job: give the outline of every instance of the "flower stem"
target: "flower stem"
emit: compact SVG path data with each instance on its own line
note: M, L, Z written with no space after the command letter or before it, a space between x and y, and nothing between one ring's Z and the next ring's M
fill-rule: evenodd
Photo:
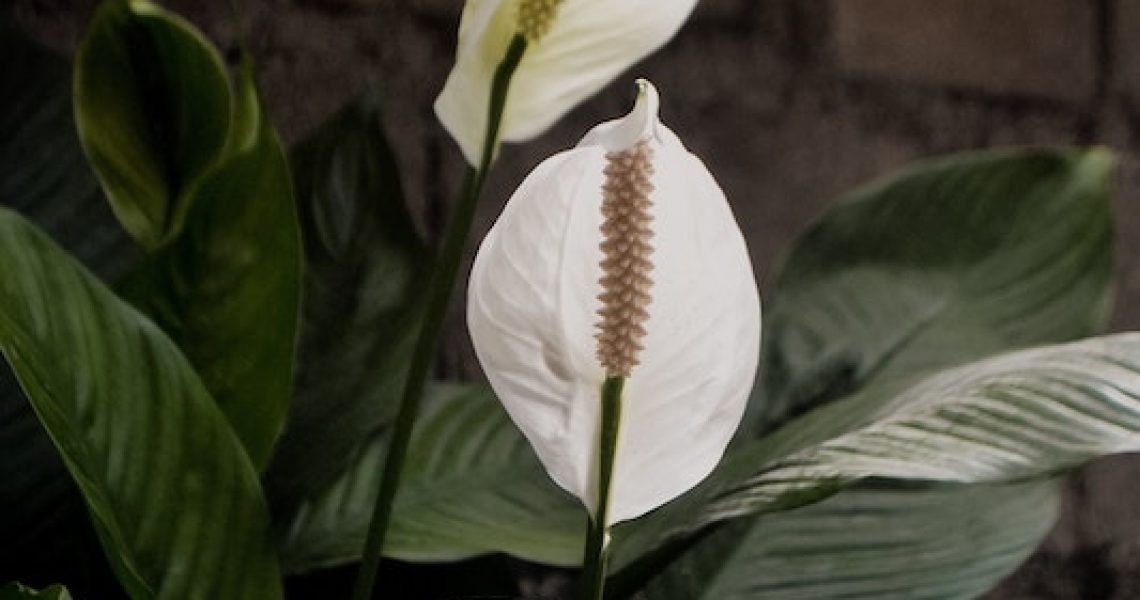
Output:
M415 346L403 394L391 435L377 498L374 507L362 556L362 563L355 582L352 599L365 600L372 595L402 469L430 366L434 357L449 300L454 289L457 275L478 199L498 146L499 131L511 78L518 66L526 49L526 40L516 34L495 72L492 82L488 120L479 168L468 167L459 196L446 230L442 246L428 284L426 306L422 328Z
M610 376L604 381L601 391L602 408L599 447L598 493L596 513L590 522L583 560L583 570L580 585L581 600L602 600L609 549L608 509L612 476L621 416L621 396L625 378Z

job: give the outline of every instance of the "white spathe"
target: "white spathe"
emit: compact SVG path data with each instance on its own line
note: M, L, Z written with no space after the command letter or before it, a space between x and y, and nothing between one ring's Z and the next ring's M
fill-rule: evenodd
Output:
M696 0L561 0L546 33L531 41L512 79L499 134L503 141L522 141L539 135L575 106L601 89L626 69L668 41L682 25L696 4ZM512 38L517 34L520 5L530 0L467 0L459 28L456 63L434 105L437 117L456 141L470 165L478 165L487 121L492 77Z
M480 246L472 271L468 292L468 322L475 349L493 389L554 480L595 512L601 385L607 375L596 358L601 267L602 188L608 152L627 150L640 140L647 140L653 152L651 295L640 360L625 383L608 524L638 517L692 488L713 470L742 418L755 375L760 347L760 302L745 242L723 193L706 168L657 118L657 93L648 82L639 82L642 92L629 116L597 126L574 148L546 159L523 181Z

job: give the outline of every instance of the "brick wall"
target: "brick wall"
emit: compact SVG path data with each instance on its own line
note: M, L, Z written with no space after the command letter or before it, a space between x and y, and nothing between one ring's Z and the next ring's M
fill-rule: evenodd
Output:
M1010 144L1107 144L1121 157L1116 187L1119 293L1114 329L1140 329L1140 162L1140 0L704 0L675 41L533 143L505 148L478 219L480 237L514 186L544 156L573 144L589 126L627 110L633 76L647 76L657 83L664 97L663 117L709 165L725 189L748 236L755 266L766 273L775 255L841 191L916 158L963 149ZM288 139L297 139L350 98L367 89L379 89L387 98L387 123L407 176L406 189L424 232L436 235L463 164L458 151L436 124L429 108L450 66L460 0L247 0L260 79L276 123ZM1140 461L1126 457L1100 462L1074 479L1065 517L1037 557L989 599L1128 599L1140 594ZM71 48L93 0L15 0L19 17L47 41L64 50ZM232 47L235 31L224 0L166 2L205 28L223 48ZM452 375L473 373L473 361L457 315L440 370Z

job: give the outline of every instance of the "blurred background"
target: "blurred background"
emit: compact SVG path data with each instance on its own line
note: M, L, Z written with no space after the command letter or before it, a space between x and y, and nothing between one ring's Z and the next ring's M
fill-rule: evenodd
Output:
M505 147L486 193L473 237L479 240L515 186L544 157L574 144L591 125L629 110L635 77L653 79L662 93L662 118L708 165L725 190L748 239L755 268L765 277L782 249L844 191L915 159L967 149L1006 145L1107 145L1116 152L1117 298L1113 330L1140 330L1140 71L1140 1L1129 0L705 0L672 42L532 143ZM352 98L372 90L384 97L387 129L402 168L407 198L424 236L438 237L463 170L463 157L435 120L430 107L452 64L461 0L239 0L263 92L276 126L287 142L298 140ZM1122 600L1140 598L1140 458L1125 456L1095 463L1071 478L1064 515L1038 553L986 599L990 600L1037 599ZM71 54L96 0L4 0L13 3L16 18L34 37L63 53ZM188 17L232 57L241 27L227 0L161 0L162 4ZM480 376L456 308L438 366L442 375L455 378Z

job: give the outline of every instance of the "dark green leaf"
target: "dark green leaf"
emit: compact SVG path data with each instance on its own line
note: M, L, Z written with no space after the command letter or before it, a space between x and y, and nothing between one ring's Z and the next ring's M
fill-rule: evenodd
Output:
M751 424L763 433L789 418L873 382L911 376L1014 348L1066 341L1103 332L1110 306L1112 257L1109 193L1112 158L1105 150L1082 151L1012 150L965 154L925 163L856 191L827 212L823 220L796 242L766 292L764 372L757 389Z
M146 248L154 248L166 242L179 231L190 204L190 195L219 159L229 136L234 103L223 61L206 39L184 20L144 0L106 0L97 11L77 52L74 74L74 106L79 137L116 215L129 233Z
M281 144L263 114L248 65L243 71L238 93L241 102L235 134L228 157L189 194L194 198L183 230L173 241L148 256L144 263L121 284L120 292L159 324L187 355L245 445L256 466L264 466L281 431L292 394L293 364L298 326L301 278L301 250L288 166Z
M416 232L402 198L397 167L384 136L378 102L368 97L341 112L293 152L292 159L306 260L302 330L295 397L290 421L266 477L267 492L276 512L286 522L301 503L323 492L347 470L354 451L392 418L401 392L419 321L418 285L424 278L430 263L428 251Z
M549 480L526 441L522 438L490 391L481 386L437 385L430 388L409 449L385 554L402 559L432 561L452 560L498 551L552 564L577 565L580 560L586 524L585 508ZM385 452L385 439L381 437L359 448L350 471L320 496L305 504L291 523L283 543L282 560L288 573L353 561L359 557L377 489Z
M643 593L644 600L725 600L810 598L816 600L971 600L986 591L1019 565L1035 548L1050 529L1057 512L1059 489L1055 481L1047 480L1003 486L956 486L910 489L881 482L854 488L806 508L731 522L708 535L653 580Z
M874 477L937 482L998 483L1047 476L1104 455L1140 451L1140 334L1124 334L1005 354L931 375L900 392L894 385L873 386L804 416L766 438L743 445L731 452L712 477L687 496L659 510L648 519L625 528L619 541L619 562L629 562L672 537L687 534L725 519L791 508L820 499L862 479Z
M118 577L132 597L203 597L272 598L280 596L278 569L268 533L268 518L253 467L223 416L181 353L157 327L114 295L28 223L11 211L0 209L0 347L82 493L104 549Z
M101 194L79 146L71 110L69 64L27 38L0 15L0 52L5 65L0 71L0 205L13 208L35 222L97 274L116 279L137 259L138 249L122 231ZM109 579L94 532L88 523L81 496L6 364L0 359L0 473L0 506L5 507L0 521L0 582L7 578L44 581L51 576L87 584Z
M68 593L67 589L60 585L53 585L38 591L18 583L12 583L0 588L0 600L24 600L29 599L52 600L72 600L72 596Z

